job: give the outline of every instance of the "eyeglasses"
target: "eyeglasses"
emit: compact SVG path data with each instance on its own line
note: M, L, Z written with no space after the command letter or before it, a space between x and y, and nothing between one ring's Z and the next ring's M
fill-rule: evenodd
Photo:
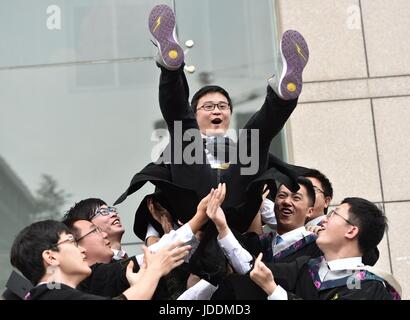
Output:
M68 243L67 242L74 244L77 248L78 246L78 241L74 239L75 238L71 235L68 235L68 238L59 242L56 243L51 246L50 248L54 248L64 243Z
M119 213L116 207L103 207L105 208L100 208L95 211L94 215L93 215L89 218L92 219L99 215L106 216L112 214L117 214Z
M315 193L315 194L322 193L325 195L325 192L319 188L315 186L313 186Z
M102 232L102 229L101 228L97 226L98 227L96 227L84 235L80 237L77 239L76 240L77 243L84 238L89 235L93 233L97 233L97 234Z
M350 221L341 215L342 214L337 213L334 209L332 210L326 214L327 219L330 219L333 215L334 214L340 217L344 220L349 224L353 226L355 226L355 224L354 224Z
M220 102L216 103L210 102L205 102L201 107L197 108L197 110L202 109L209 112L210 111L212 111L216 108L214 107L218 107L218 109L222 111L230 109L230 105L226 102Z

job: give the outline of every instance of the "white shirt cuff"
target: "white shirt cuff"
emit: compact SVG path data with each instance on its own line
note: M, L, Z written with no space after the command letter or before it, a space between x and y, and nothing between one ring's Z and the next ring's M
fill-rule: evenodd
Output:
M268 296L267 300L288 300L288 296L286 290L284 290L281 286L277 285L277 286L272 294Z
M177 300L210 300L211 297L218 287L216 285L216 287L211 284L205 280L201 279L199 282L187 290L178 297Z
M176 230L171 230L171 232L162 236L160 240L147 248L154 252L155 252L167 246L176 241L180 241L186 244L192 240L195 244L196 239L188 223ZM136 256L137 261L140 266L143 261L143 254L139 254L141 255Z

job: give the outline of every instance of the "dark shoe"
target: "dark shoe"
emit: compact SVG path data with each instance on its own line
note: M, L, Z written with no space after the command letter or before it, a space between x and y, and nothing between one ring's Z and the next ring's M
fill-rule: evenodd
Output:
M175 29L176 23L175 16L171 8L166 5L157 5L152 10L149 17L149 29L153 37L153 42L158 48L157 62L162 66L169 70L175 70L179 69L184 61L184 53L178 42Z
M291 100L295 99L300 95L302 88L302 72L308 61L309 57L309 50L306 42L302 35L298 32L293 30L288 30L283 34L280 45L280 51L281 55L276 75L268 80L268 83L278 96L284 100Z

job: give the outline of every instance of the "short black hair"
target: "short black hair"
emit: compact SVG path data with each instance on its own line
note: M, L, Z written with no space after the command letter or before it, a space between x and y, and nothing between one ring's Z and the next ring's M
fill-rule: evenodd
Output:
M297 177L296 182L300 185L304 186L306 188L308 200L308 203L310 207L314 207L315 201L316 200L314 188L312 182L306 178L302 176L298 176L300 177ZM278 191L280 187L283 186L288 187L284 184L281 184L280 186L279 184Z
M315 201L316 200L315 193L313 185L311 181L304 177L300 176L296 180L299 185L303 185L306 188L307 194L309 201L309 206L314 207Z
M192 98L191 102L191 106L196 114L197 108L198 103L200 99L200 98L209 93L217 92L220 93L225 96L230 106L231 114L233 110L232 107L232 101L227 91L221 87L219 86L213 85L209 85L203 87L196 92Z
M321 184L323 188L324 195L333 198L333 190L332 185L330 181L323 173L316 169L309 169L309 170L305 175L304 173L304 177L308 177L315 178L320 181Z
M382 211L374 203L362 198L350 197L345 199L340 203L349 205L349 220L359 227L358 243L359 247L363 254L375 248L379 244L387 230L387 218Z
M59 241L61 233L70 233L69 229L63 223L52 220L44 220L32 224L24 228L16 237L11 248L10 259L11 264L15 267L28 279L35 285L39 282L46 272L43 262L42 253L46 250L50 250L59 251L58 247L54 246Z
M309 171L303 175L305 176L303 177L317 178L315 179L319 180L323 188L323 192L325 197L328 197L333 198L333 189L332 184L328 178L323 173L316 169L309 169ZM328 208L324 208L324 214L327 214Z
M97 198L88 198L81 201L77 203L67 211L63 218L62 222L67 226L76 239L80 236L80 230L74 227L74 223L77 221L84 220L91 221L94 216L97 209L104 205L108 205L102 200Z

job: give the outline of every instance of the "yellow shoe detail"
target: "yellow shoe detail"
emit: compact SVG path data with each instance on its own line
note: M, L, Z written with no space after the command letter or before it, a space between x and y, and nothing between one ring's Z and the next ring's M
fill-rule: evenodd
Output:
M287 84L287 90L290 92L295 92L297 88L296 84L291 82Z
M304 55L301 48L298 44L294 42L296 49L297 54L306 61L307 61L307 59Z
M171 50L170 52L169 50L168 56L172 59L176 59L178 56L178 52L175 50Z
M161 22L161 17L160 15L156 21L156 24L153 30L151 31L154 32L155 32L158 27L160 26Z

